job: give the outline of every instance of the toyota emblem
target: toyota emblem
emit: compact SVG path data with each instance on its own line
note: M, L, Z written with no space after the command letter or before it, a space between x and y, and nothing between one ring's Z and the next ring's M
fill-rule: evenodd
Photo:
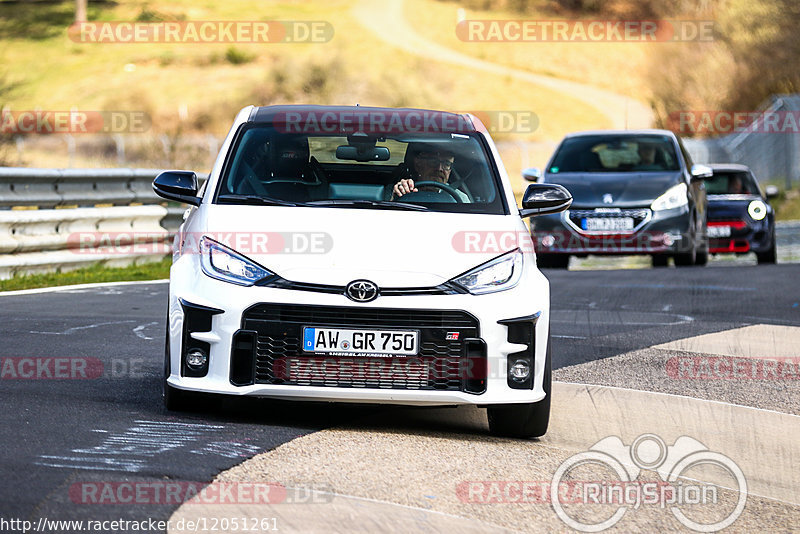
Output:
M377 298L379 293L377 285L371 281L365 280L355 280L347 285L345 292L346 296L352 300L358 302L369 302Z

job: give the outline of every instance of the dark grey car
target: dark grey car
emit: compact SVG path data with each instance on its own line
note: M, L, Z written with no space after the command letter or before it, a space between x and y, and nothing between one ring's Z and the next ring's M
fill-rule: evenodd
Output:
M527 180L561 184L569 190L574 200L571 208L560 214L540 217L533 221L532 230L539 267L567 268L570 256L647 254L652 256L654 266L665 266L671 256L678 266L705 265L708 259L709 247L707 232L707 202L703 180L711 175L711 168L694 164L677 136L666 130L632 130L628 131L596 131L576 133L566 136L554 153L543 173L535 169L525 170L523 174Z

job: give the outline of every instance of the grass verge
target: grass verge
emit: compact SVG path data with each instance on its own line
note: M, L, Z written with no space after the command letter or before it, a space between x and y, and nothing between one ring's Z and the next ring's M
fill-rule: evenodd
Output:
M92 283L127 281L136 281L165 279L169 277L169 271L172 261L170 256L158 262L152 262L117 268L106 267L100 264L63 273L47 273L19 276L4 280L0 280L0 291L7 291Z
M780 221L795 220L800 220L800 192L794 190L792 191L783 191L778 198L772 201L772 203L776 213L776 220Z

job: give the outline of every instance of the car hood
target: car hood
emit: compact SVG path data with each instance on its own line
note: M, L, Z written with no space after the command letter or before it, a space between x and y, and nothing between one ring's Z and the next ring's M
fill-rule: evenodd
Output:
M754 200L763 200L759 195L707 195L708 201L708 215L709 219L723 219L740 218L746 214L750 203Z
M647 207L659 196L672 186L681 182L681 173L678 171L662 173L647 172L643 173L630 172L622 173L546 173L545 182L560 184L567 188L573 196L572 207ZM605 195L611 195L612 203L604 202Z
M205 234L225 244L287 280L319 284L344 285L356 279L368 279L383 287L428 287L438 285L520 245L520 239L532 250L526 226L520 219L512 216L338 208L235 206L212 205L203 207L207 210L206 224L194 231L195 235Z

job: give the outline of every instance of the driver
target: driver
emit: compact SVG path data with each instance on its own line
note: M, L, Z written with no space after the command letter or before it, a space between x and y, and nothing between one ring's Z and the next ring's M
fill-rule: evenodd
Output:
M637 150L640 160L638 166L639 170L660 170L664 168L656 161L657 157L657 148L654 143L640 142Z
M414 154L413 161L413 173L418 181L432 181L447 184L449 179L454 161L454 153L444 150L432 150L423 148ZM394 185L392 199L399 198L406 194L420 191L415 186L415 178L403 178ZM462 202L468 202L468 196L461 191L455 190ZM422 190L427 190L441 192L440 188L422 186Z

